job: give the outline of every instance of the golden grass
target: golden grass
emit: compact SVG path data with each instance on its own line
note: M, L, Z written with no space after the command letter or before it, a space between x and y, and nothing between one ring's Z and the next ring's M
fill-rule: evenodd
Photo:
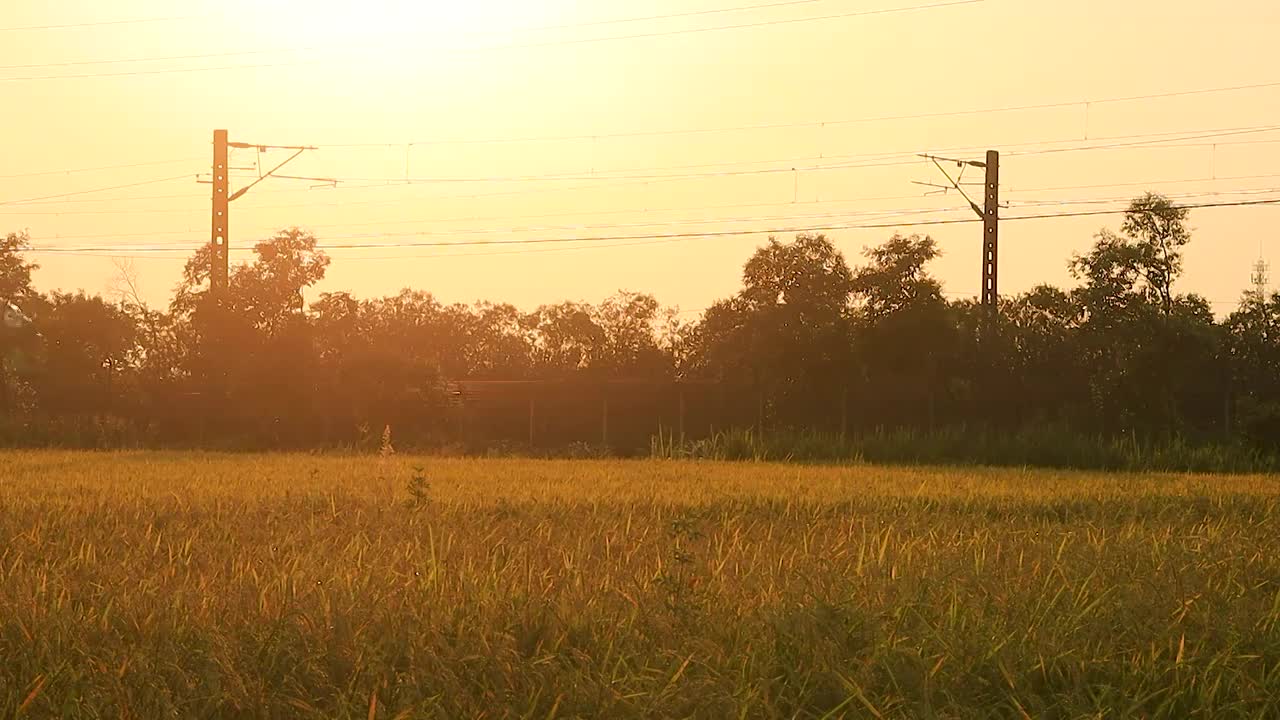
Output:
M803 717L1280 717L1280 481L1264 476L1109 475L1066 472L619 461L541 461L138 453L0 453L0 717L492 718Z

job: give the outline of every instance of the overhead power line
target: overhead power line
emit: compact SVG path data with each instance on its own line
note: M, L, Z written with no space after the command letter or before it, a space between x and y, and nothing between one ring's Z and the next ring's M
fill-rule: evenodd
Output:
M587 44L726 31L797 24L863 17L902 14L984 3L986 0L945 0L947 1L899 7L882 8L795 18L787 18L717 26L687 28L622 35L509 44L472 49L459 48L462 52L520 49Z
M635 17L605 19L575 23L535 26L520 29L529 32L568 29L609 25L635 23L759 10L824 3L830 0L786 0L753 5L745 5ZM0 27L0 32L30 31L152 23L168 22L195 19L202 16L192 15L134 19L124 19L63 24L56 24L10 27Z
M1053 186L1049 187L1011 187L1003 191L1007 194L1018 194L1057 191L1229 182L1280 178L1280 173L1168 179L1153 179L1127 182ZM92 210L49 210L27 211L0 210L0 216L72 216L194 214L207 212L207 207L185 207L181 208L147 208ZM784 202L741 203L696 207L672 207L658 209L664 211L847 204L869 202L922 199L919 193L910 195L877 196L819 200L803 200ZM262 210L295 209L417 203L422 202L421 196L386 200L349 200L325 203L292 203L249 205L245 209ZM434 200L477 199L498 196L511 196L535 194L547 192L566 192L584 189L613 189L647 184L641 180L622 183L563 188L525 190L463 195L430 196ZM629 210L573 211L539 215L514 216L522 218L579 215L643 213L657 210L639 208ZM139 199L190 198L208 199L204 196L170 195L144 198ZM444 219L440 222L470 219L505 219L513 216L503 217ZM428 222L433 220L412 220L408 221L391 221L386 224L403 224L407 222ZM268 192L303 192L307 191L277 190Z
M588 180L591 184L568 188L553 188L551 192L599 189L702 178L796 173L908 165L920 162L918 151L903 151L825 156L826 159L876 160L872 162L853 162L799 167L793 166L745 170L720 170L698 173L623 175L619 172L781 163L802 158L695 164L598 171L591 175L556 174L500 177L378 178L338 178L345 183L364 182L373 184L345 185L337 189L366 189L431 183L506 182ZM1039 148L1007 153L1018 157L1141 147L1148 149L1178 149L1197 146L1185 141L1275 132L1280 131L1280 125L1260 126L1123 135L1098 138L1099 141L1124 140L1120 142L1061 148ZM65 199L118 189L123 189L188 177L183 175L174 177L4 202L0 205L38 205L104 202L116 203L160 199L203 198L196 194L133 196L69 200ZM178 163L184 160L156 161L65 170L40 171L0 177L25 177ZM1201 178L1173 181L1151 181L1151 184L1261 178L1267 175ZM60 212L11 212L2 214L49 215L99 214L106 211L64 211ZM467 195L449 195L442 198L464 198L525 194L518 191ZM1024 147L1072 141L1048 140L1013 144L1008 147ZM1234 144L1255 144L1259 141L1206 142L1205 147L1230 146ZM141 210L120 212L185 212L189 210ZM312 207L314 204L274 205L274 207ZM950 148L933 152L958 152L967 148ZM1083 186L1072 186L1052 189L1079 189ZM352 204L368 204L381 201L360 201ZM301 192L297 190L277 190L276 192ZM1274 143L1280 140L1264 140Z
M1050 148L1006 152L1007 156L1024 156L1143 147L1170 149L1266 144L1280 144L1280 139L1244 140L1208 143L1189 143L1185 141L1274 132L1280 132L1280 125L1255 126L1186 130L1093 137L1094 144L1082 147ZM907 150L846 154L821 154L797 157L656 166L633 167L597 170L592 173L567 173L527 176L484 178L440 178L410 179L409 182L476 182L484 179L498 182L520 179L591 179L608 180L621 179L616 174L669 170L736 167L740 166L822 161L872 159L888 160L898 158L909 160L909 164L919 162L919 155L925 148ZM0 175L1 179L74 174L202 161L204 158L184 158L90 167L46 170L4 175ZM1051 139L1003 144L1007 148L1033 148L1040 145L1056 145L1081 142L1077 139ZM204 197L200 195L134 196L78 202L105 202ZM985 147L989 144L928 148L929 153L961 153ZM404 177L386 177L372 180L382 184L406 184ZM798 170L793 166L780 171L787 172ZM286 190L274 192L301 192L305 190ZM370 180L347 178L348 182ZM1109 142L1132 140L1138 142Z
M174 176L118 185L81 190L71 192L5 201L0 201L0 206L17 205L38 201L70 197L101 192L145 186L178 180L192 178L193 174L185 174Z
M630 215L647 215L660 212L695 212L708 210L848 204L857 200L812 203L742 203L692 207L651 208L640 210L607 210L486 216L464 216L350 223L301 224L307 230L338 229L422 223L445 223L557 218L575 216ZM930 213L965 212L965 208L940 207L899 210L849 210L827 213L748 218L708 218L663 220L618 224L577 225L571 227L581 229L604 229L628 227L653 227L678 225L729 224L769 220L867 216L882 215L895 216ZM118 239L122 240L143 237L182 237L186 241L190 235L204 232L188 226L169 230L128 233L104 233L49 236L49 240ZM1036 207L1128 203L1132 201L1132 196L1119 197L1055 200L1010 201L1010 205ZM407 232L385 233L384 236L497 234L565 229L570 226L546 226L535 228L519 228L471 230L467 229L430 232ZM1280 194L1280 187L1233 190L1190 192L1164 195L1175 200L1246 195ZM918 195L878 198L863 198L867 200L919 199ZM262 235L273 232L274 228L259 228L246 233ZM365 237L364 234L344 237Z
M472 200L499 197L524 196L538 194L575 192L586 190L605 190L646 186L655 182L647 180L631 180L612 183L598 183L562 187L496 191L492 192L429 196L430 200ZM1224 176L1107 184L1091 186L1069 186L1033 189L1013 188L1008 192L1024 192L1073 189L1084 189L1088 187L1126 187L1130 186L1196 183L1242 180L1268 179L1280 176L1276 174L1258 174L1254 175ZM254 205L245 207L258 210L275 209L312 208L320 206L337 207L402 204L412 202L422 202L422 197L409 198L352 200L345 200L322 204L312 203L294 203ZM895 196L875 199L901 199L920 198L918 194L911 196ZM794 200L791 204L804 204L815 201ZM375 186L363 186L367 189Z
M1010 194L1016 194L1038 192L1052 192L1068 190L1082 190L1181 184L1222 182L1248 180L1280 178L1280 174L1263 174L1209 177L1178 179L1135 181L1112 183L1105 183L1065 185L1031 188L1020 188L1016 186L1004 191Z
M200 16L169 16L163 17L141 18L54 24L19 26L0 27L0 32L12 32L54 30L127 25L160 23L187 20Z
M957 212L953 207L872 210L868 209L821 213L733 217L641 221L628 223L576 224L454 230L417 230L379 233L379 237L414 237L437 236L446 237L488 235L508 235L540 232L606 230L707 225L724 225L778 221L793 221L840 218L898 217ZM52 240L87 239L129 239L137 237L166 235L171 237L196 233L195 229L175 232L141 233L117 234L60 235L48 238ZM367 238L367 233L327 235L330 240ZM179 241L185 244L183 249L194 249L189 236ZM260 235L273 233L271 229L261 229L252 231ZM314 225L301 225L304 229L313 230L326 226ZM330 227L350 227L340 225Z
M780 8L785 7L816 4L828 2L830 0L785 0L753 5L745 5L634 17L607 19L574 23L537 26L524 29L528 31L540 31L570 29L598 26L658 21L691 17Z
M513 176L469 177L456 176L452 177L340 177L335 179L341 183L376 183L381 185L410 184L512 183L517 182L574 181L605 180L639 180L657 183L667 181L702 178L762 175L786 173L828 171L833 170L894 166L919 163L918 158L858 163L842 163L836 164L742 170L729 170L668 174L637 174L631 175L609 174L608 170L597 174L560 174Z
M203 53L163 56L157 56L53 62L0 65L0 70L23 70L50 68L93 66L100 65L116 65L208 59L265 55L276 55L284 53L313 51L319 48L302 48L290 49L274 48L270 49L261 49L212 53Z
M564 231L610 230L707 225L724 225L784 221L788 222L840 218L847 219L889 217L894 218L960 212L967 212L967 208L949 207L924 208L846 210L833 212L761 216L694 218L642 221L626 223L548 225L529 227L481 228L447 230L415 230L379 233L378 237L462 237ZM46 240L126 240L143 237L176 237L175 250L195 250L200 244L192 244L191 235L201 232L191 228L177 230L135 233L106 233L50 236ZM1122 204L1129 205L1132 196L1103 198L1014 201L1013 205L1033 207ZM1171 200L1186 200L1210 197L1280 195L1280 187L1222 191L1210 191L1164 195ZM302 224L303 229L340 228L393 224L384 222L318 225ZM368 233L325 235L328 240L368 238ZM244 232L266 237L276 231L271 228L259 228ZM520 216L489 219L516 219Z
M720 177L757 176L809 172L821 172L908 165L920 162L917 154L883 154L830 156L834 158L885 157L902 156L905 160L868 163L852 163L797 167L785 167L753 170L633 176L607 174L619 171L606 170L597 175L552 175L475 178L339 178L326 180L349 184L326 189L361 190L431 184L464 183L506 183L544 181L593 180L599 183L567 188L556 188L539 191L522 191L440 196L444 199L466 199L504 195L520 195L529 192L550 192L601 189ZM1280 126L1266 126L1150 141L1069 148L1056 148L1008 153L1015 158L1074 152L1137 148L1150 149L1183 149L1203 146L1179 143L1184 140L1278 131ZM66 200L64 195L40 200L16 201L29 206L94 203L113 203L171 199L203 199L203 194L169 194ZM1270 175L1213 177L1128 183L1134 185L1266 178ZM47 215L69 215L132 212L128 211L91 211L70 210L62 212L29 212L0 214ZM671 169L686 167L710 167L785 161L762 161L735 163L711 163L700 165L666 166ZM318 207L315 203L249 206L256 208ZM1218 143L1206 143L1203 147L1226 147L1237 144L1257 144L1257 140ZM385 204L389 202L408 202L409 198L392 201L354 201L346 204ZM1044 189L1082 189L1086 187L1119 187L1125 184L1093 186L1074 186ZM172 213L187 210L136 210L140 213ZM264 190L268 193L310 192L305 190ZM280 175L280 179L311 179ZM1012 188L1011 192L1029 192L1033 190ZM1280 139L1262 142L1280 143ZM353 185L362 182L371 184Z
M1140 148L1161 149L1191 147L1197 147L1197 145L1176 144L1184 141L1201 140L1280 131L1280 126L1271 125L1249 128L1243 128L1230 130L1210 131L1200 134L1187 135L1183 137L1145 140L1106 144L1097 144L1077 147L1016 151L1007 154L1013 156L1056 154L1086 151ZM1210 143L1209 146L1228 145L1231 143Z
M877 159L882 162L841 164L818 166L813 170L831 170L919 164L921 149L905 151L807 156L801 157L608 169L601 169L592 174L572 173L521 176L413 178L395 177L365 178L336 178L345 183L373 183L365 185L349 185L335 189L363 189L405 186L409 184L487 182L493 183L541 180L594 180L605 181L629 179L619 173L708 168L724 168L748 165L780 164L807 161ZM1009 152L1010 156L1024 157L1048 154L1135 148L1156 149L1175 149L1280 143L1280 139L1189 144L1184 141L1280 131L1280 125L1272 125L1123 135L1100 137L1095 141L1125 140L1148 137L1145 141L1090 145L1085 147L1052 148ZM650 179L682 179L696 177L803 172L812 168L785 165L779 168L762 171L738 172L725 171L675 174L663 176L639 176ZM204 194L169 194L69 201L79 203L102 202L128 202L163 199L204 198ZM59 174L104 169L136 167L193 161L198 159L144 163L77 170L45 171L1 178ZM1043 140L1005 145L1014 148L1078 142L1074 140ZM952 153L969 151L983 146L970 146L930 149L930 153ZM307 189L264 191L265 192L307 192ZM282 179L314 179L280 175ZM903 162L888 162L900 157ZM51 202L31 204L60 204Z
M139 63L224 58L228 57L307 52L332 48L320 47L277 48L236 51L133 58L104 59L73 61L0 65L0 70L29 69ZM825 3L831 0L786 0L786 1L636 17L609 19L577 23L537 26L520 29L526 32L571 29L609 25L657 21L682 18Z
M948 0L941 2L902 7L873 9L798 18L786 18L735 24L686 28L621 35L516 43L489 46L441 48L446 51L465 53L603 43L608 42L725 31L882 15L900 14L982 3L986 0ZM59 63L13 65L6 69L27 69L75 66L195 60L270 54L291 54L329 50L331 47L304 47L300 48L259 49L240 51L172 56L78 61ZM74 74L40 75L0 78L0 82L58 80L134 76L263 68L327 62L323 58L281 62L203 67ZM385 49L385 45L377 45L377 50Z
M1015 200L1007 202L1010 207L1033 207L1132 203L1133 196L1114 196L1105 198L1064 199L1044 200ZM1165 198L1173 200L1183 200L1208 197L1245 196L1280 194L1280 187L1231 190L1191 192L1187 193L1161 194Z
M1014 156L1147 147L1158 149L1179 149L1280 143L1280 139L1244 140L1208 143L1189 143L1184 141L1280 131L1280 125L1256 126L1172 131L1094 137L1093 144L1084 147L1056 148L1007 153ZM917 148L909 150L885 151L865 153L814 154L796 157L670 165L595 169L589 174L581 172L532 176L553 179L567 178L571 176L605 179L616 179L616 173L633 173L653 171L735 167L739 166L864 159L909 159L911 164L921 162L919 157L925 148ZM1002 144L1007 148L1025 148L1043 145L1058 145L1083 142L1080 138L1042 140ZM971 152L986 148L993 143L927 149L930 154ZM405 182L405 177L386 177L375 180L382 183ZM1147 138L1142 142L1124 142L1113 144L1096 144L1107 141L1129 141L1137 138ZM407 146L370 145L358 147L398 148Z
M113 170L179 164L199 161L204 158L181 158L183 159L162 160L123 164L90 167L52 170L0 175L0 179L9 179L59 175L66 175Z
M176 68L152 70L126 71L94 73L54 75L40 75L0 78L0 82L15 82L104 78L137 76L147 76L241 70L264 69L269 68L302 65L304 61L284 62L211 66L195 68Z
M954 110L803 121L675 129L626 131L559 135L541 135L477 138L454 138L419 140L408 142L354 143L322 144L328 148L391 147L415 146L587 141L609 139L794 129L814 129L831 126L980 115L1112 104L1267 89L1280 88L1280 81L1267 82L1110 97Z
M870 156L884 159L871 161L742 170L723 170L691 173L622 175L619 171L603 170L589 174L575 173L511 176L467 177L337 177L335 181L350 183L360 182L393 184L498 183L601 180L639 180L659 182L700 178L819 172L910 165L922 162L918 153L902 153L897 155L884 154ZM1280 125L1270 125L1250 128L1212 132L1188 136L1111 144L1098 144L1080 147L1042 149L1008 153L1020 157L1040 155L1143 147L1148 148L1177 148L1182 146L1163 143L1274 132L1280 131ZM678 167L651 168L655 170L678 169Z
M811 232L825 232L842 230L883 229L940 226L983 222L976 218L951 219L780 227L766 229L701 232L541 238L499 240L439 241L408 241L361 243L317 243L317 249L330 250L353 250L434 247L512 246L645 240L671 240L753 235L776 235ZM1005 221L1020 221L1101 216L1125 214L1127 209L1076 211L1004 217ZM1194 209L1280 205L1280 198L1242 201L1193 203L1176 205L1184 209ZM168 247L144 246L121 248L122 252L173 252L191 249ZM56 253L102 252L103 247L77 247L73 248L41 248L43 252Z

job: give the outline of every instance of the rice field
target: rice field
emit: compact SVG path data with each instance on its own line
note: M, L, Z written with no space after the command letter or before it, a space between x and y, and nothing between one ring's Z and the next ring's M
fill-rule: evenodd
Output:
M1059 471L656 461L560 461L154 453L13 452L0 454L0 718L1280 718L1280 482L1269 476L1117 475Z

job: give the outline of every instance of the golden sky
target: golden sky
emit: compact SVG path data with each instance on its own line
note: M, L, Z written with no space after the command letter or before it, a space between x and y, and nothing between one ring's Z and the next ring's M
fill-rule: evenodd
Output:
M0 7L0 176L0 231L29 229L37 247L87 250L39 254L38 286L103 292L117 273L111 256L131 256L149 301L165 305L187 253L155 251L209 241L209 187L195 180L209 169L211 131L227 127L234 142L317 146L282 173L341 180L336 188L295 180L266 180L232 205L231 246L243 249L282 226L309 227L324 244L397 246L335 249L326 289L348 289L363 297L423 288L448 301L499 300L527 307L563 299L596 301L620 288L652 292L665 303L696 311L738 288L741 265L764 237L752 235L673 239L641 236L796 227L903 223L972 217L959 196L928 196L912 180L943 182L937 169L910 155L921 150L977 158L985 148L1001 149L1005 216L1111 209L1148 188L1203 203L1280 198L1280 130L1280 86L1113 102L1117 98L1279 83L1280 5L1271 0L1200 1L996 0L925 8L948 0L657 0L646 4L526 0L314 2L113 0L9 0ZM1224 313L1245 287L1260 248L1280 258L1280 205L1195 210L1182 290L1203 293ZM1082 217L1003 223L1000 291L1011 294L1044 282L1068 285L1067 259L1116 217ZM934 269L954 295L977 293L980 225L958 224L900 229L933 234L945 253ZM887 227L828 231L850 258L895 232ZM431 247L420 244L578 237L626 239L545 245ZM256 151L238 151L232 163L255 177ZM964 111L1045 105L1040 109L960 114ZM285 158L277 151L262 156L268 166ZM126 185L97 193L46 197Z

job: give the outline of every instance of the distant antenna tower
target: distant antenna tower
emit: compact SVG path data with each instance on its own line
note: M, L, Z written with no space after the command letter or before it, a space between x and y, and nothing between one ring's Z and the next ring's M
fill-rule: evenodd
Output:
M1251 276L1251 280L1256 295L1261 301L1266 298L1269 288L1269 265L1266 261L1260 243L1260 251L1259 258L1253 267L1253 272Z

